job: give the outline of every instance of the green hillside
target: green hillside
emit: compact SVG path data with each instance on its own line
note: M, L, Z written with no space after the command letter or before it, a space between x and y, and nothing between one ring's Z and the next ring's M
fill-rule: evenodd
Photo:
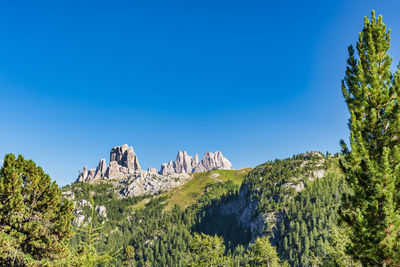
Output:
M291 158L267 162L252 169L230 170L217 170L195 174L181 186L154 196L147 196L123 198L112 190L112 185L105 181L92 184L76 183L63 188L64 192L73 192L75 202L80 203L84 200L93 197L95 207L104 206L107 212L106 219L95 212L95 225L102 227L100 234L100 242L97 246L101 252L117 247L134 246L136 253L135 259L138 266L145 266L146 261L158 266L174 266L185 265L188 259L190 241L194 232L223 236L227 246L227 255L231 255L233 266L246 265L246 257L245 249L252 238L261 235L269 235L271 243L275 245L281 258L287 260L294 266L307 266L315 262L339 261L344 259L334 259L328 254L334 247L331 236L331 231L336 225L337 208L340 202L340 194L346 187L338 166L338 157L327 156L315 152L296 155ZM251 207L247 223L239 223L237 216L244 210L235 210L226 215L222 210L239 203L238 209L245 209ZM261 232L252 232L250 224L260 218L268 218ZM76 237L71 241L74 247L78 246L80 238ZM81 210L87 217L91 208L87 206ZM123 259L122 254L117 258L117 265L121 264ZM323 178L314 178L319 175Z
M168 201L167 209L171 208L175 205L177 205L184 209L194 204L204 193L211 185L218 183L229 181L233 182L234 185L240 186L242 182L247 174L251 170L249 167L248 169L232 170L217 170L200 173L196 173L192 174L192 178L188 182L181 186L172 190L171 192L166 195L168 196L167 203Z

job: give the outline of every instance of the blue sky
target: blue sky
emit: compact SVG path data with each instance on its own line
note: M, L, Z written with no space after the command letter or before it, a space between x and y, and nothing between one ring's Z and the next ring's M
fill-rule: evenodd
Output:
M347 139L347 111L340 90L340 83L344 73L348 45L356 42L365 15L369 16L371 8L383 15L384 21L392 31L392 55L396 66L400 58L400 20L398 16L400 4L394 1L201 1L19 1L3 2L0 12L0 157L7 153L22 154L38 163L61 185L73 182L82 166L95 167L100 158L108 159L111 147L126 143L133 146L143 168L159 167L161 163L174 159L178 150L185 150L192 154L220 150L238 168L255 166L265 161L313 150L339 152L339 139Z

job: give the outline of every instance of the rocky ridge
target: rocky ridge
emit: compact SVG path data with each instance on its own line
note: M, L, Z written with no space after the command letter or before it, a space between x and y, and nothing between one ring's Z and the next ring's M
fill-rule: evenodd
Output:
M177 174L184 173L196 173L218 169L233 169L231 162L223 156L221 152L218 151L214 153L208 152L205 153L201 162L199 162L199 157L196 153L194 157L187 154L186 151L179 151L175 161L171 161L167 163L164 163L161 165L160 174L165 175Z
M162 164L160 171L151 167L146 171L141 169L138 158L131 146L125 144L112 148L110 155L110 161L107 167L105 158L100 160L97 168L88 169L85 165L78 175L77 182L109 181L120 194L123 197L139 196L149 194L155 194L162 191L166 191L181 185L192 176L188 174L218 169L233 169L232 164L219 152L212 153L207 151L200 163L197 153L194 157L189 156L185 151L179 151L176 160L172 162Z
M224 215L229 215L234 214L239 225L250 230L251 236L251 242L254 242L257 237L263 235L265 231L269 231L272 238L270 241L274 244L279 241L275 239L277 226L282 220L283 213L279 211L275 212L265 212L257 213L257 207L261 197L250 197L255 194L250 188L250 186L245 180L241 187L238 197L227 203L226 203L219 207L219 212ZM297 167L295 167L291 170L294 174L297 169L300 169L302 174L299 176L293 176L291 182L286 182L280 185L276 184L275 186L279 186L283 188L292 189L297 193L301 191L305 188L304 184L308 181L313 181L317 179L325 177L327 171L324 168L325 159L322 154L315 152L310 152L302 155L302 159L298 160L302 163ZM264 190L260 186L256 191ZM263 165L260 165L253 170L255 170ZM291 196L285 196L290 200ZM264 178L260 177L260 181ZM314 158L314 160L309 159Z
M101 159L96 169L89 169L88 171L86 166L84 166L82 171L80 171L77 181L81 182L97 180L102 179L116 179L136 172L140 172L141 170L138 159L132 147L130 147L126 144L115 147L111 149L110 156L110 162L107 168L105 159Z

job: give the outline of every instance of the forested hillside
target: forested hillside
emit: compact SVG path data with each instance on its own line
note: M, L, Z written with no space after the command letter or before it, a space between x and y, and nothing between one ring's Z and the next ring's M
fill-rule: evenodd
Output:
M64 187L64 196L70 197L80 207L76 211L77 216L84 215L85 219L80 222L75 221L75 225L84 226L87 222L92 206L89 199L93 197L94 209L98 211L100 206L104 207L105 213L94 212L94 226L101 226L98 248L101 251L132 245L135 249L136 259L140 267L146 262L155 263L162 266L174 266L182 263L188 251L192 230L203 207L224 197L234 195L239 189L239 185L249 170L244 169L239 171L223 170L194 174L192 179L184 185L169 192L153 196L147 196L124 198L119 198L117 194L113 194L112 185L104 182L94 184L82 183L77 183ZM76 236L72 241L73 247L78 247L80 238ZM117 265L122 263L122 252L121 257L117 258Z
M73 200L78 208L75 212L79 220L75 220L75 227L83 227L87 224L90 212L94 209L94 224L101 227L98 248L101 252L123 247L115 263L119 266L124 260L124 249L129 245L134 247L135 260L138 266L144 266L148 263L157 266L186 266L190 257L190 246L194 232L220 236L225 240L226 248L225 255L231 259L231 265L245 265L249 263L247 248L250 241L254 241L259 236L268 236L271 242L277 249L280 258L286 260L293 266L309 266L313 263L332 260L329 254L332 227L336 225L337 209L340 202L340 196L346 186L338 168L338 156L323 155L317 152L295 155L291 158L267 162L253 169L233 170L219 170L195 174L185 184L170 191L156 195L122 198L112 190L112 185L104 181L96 183L75 183L63 188L64 196ZM76 236L72 241L73 247L78 247L80 238Z

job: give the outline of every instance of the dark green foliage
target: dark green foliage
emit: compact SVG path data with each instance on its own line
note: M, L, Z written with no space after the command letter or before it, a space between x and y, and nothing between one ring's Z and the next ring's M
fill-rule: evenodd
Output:
M221 183L207 187L208 192L207 195L202 198L200 203L201 207L197 213L195 223L191 229L195 232L211 235L223 236L227 244L229 249L234 249L238 244L246 245L250 242L251 234L249 230L241 227L238 225L236 217L234 214L229 215L221 214L219 208L237 198L239 188L230 181L223 183Z
M267 162L258 166L251 171L245 179L242 186L248 187L248 198L250 201L254 200L258 202L254 215L255 216L261 213L278 211L281 207L285 206L290 197L296 194L295 188L297 185L306 184L310 175L315 171L326 170L328 167L322 154L314 152L296 155L291 158Z
M325 263L333 265L344 262L350 266L352 262L342 255L344 247L337 244L332 233L336 228L337 211L341 200L341 193L348 191L345 181L339 171L338 158L313 152L293 156L292 158L268 162L257 167L246 178L242 188L242 200L249 203L254 201L255 209L253 216L270 216L275 219L268 222L264 230L274 247L268 247L272 250L276 249L279 257L294 266L308 266ZM240 227L235 215L226 215L220 212L222 207L239 199L239 187L229 181L207 185L203 193L193 205L183 210L177 205L167 210L168 195L164 195L148 198L142 202L147 197L119 199L113 195L108 184L86 185L84 190L91 190L96 205L104 205L107 209L107 221L100 218L94 220L98 225L104 222L101 238L102 242L97 246L100 252L113 248L132 246L134 250L134 261L137 266L153 265L158 266L185 266L193 255L190 247L194 232L204 237L204 233L214 238L223 238L228 247L218 253L231 262L231 266L249 266L252 260L250 251L246 249L251 238L250 230ZM311 180L312 174L326 170L325 178ZM119 266L126 261L126 257L122 257L114 263ZM65 190L79 191L79 183ZM304 189L297 193L294 187L304 185ZM80 196L90 195L90 193L76 192Z
M255 242L249 245L249 261L251 266L255 266L276 267L282 267L290 265L285 261L281 261L277 253L276 248L271 245L269 241L268 237L260 237L255 240Z
M175 206L170 210L166 210L166 196L153 197L143 208L133 209L133 207L148 196L119 199L110 191L112 187L108 184L88 184L80 183L65 187L64 190L73 192L77 200L84 199L92 194L94 201L94 205L105 205L107 212L107 219L105 220L95 214L94 219L94 227L103 226L99 238L100 242L96 246L99 252L106 251L114 248L132 246L135 252L135 261L137 266L145 266L146 263L159 266L177 266L184 264L189 251L189 244L192 237L192 228L197 222L202 221L202 209L209 206L215 201L219 202L223 199L228 199L227 195L235 194L239 188L229 181L222 183L208 184L204 193L195 204L185 210ZM77 236L72 241L72 246L77 249L81 239ZM127 260L122 256L116 259L115 265L120 265ZM90 209L86 207L85 214L89 213ZM230 224L235 223L231 220Z
M41 167L37 166L32 160L25 160L20 154L17 159L13 154L6 154L3 166L0 171L0 264L8 266L45 265L60 265L68 258L69 254L68 243L72 235L71 223L73 206L70 201L61 199L61 191L55 182L52 182L50 176L43 171Z
M349 191L343 176L339 171L338 158L315 153L307 153L294 156L288 159L271 161L258 166L249 173L242 186L248 188L248 201L254 201L257 205L254 216L261 214L265 217L271 218L264 229L265 233L270 236L272 244L276 246L279 256L287 261L293 266L310 266L328 261L332 263L344 261L337 253L334 258L330 253L335 249L343 251L343 247L335 247L331 244L332 236L332 228L336 226L338 216L337 212L341 202L342 193ZM309 180L310 174L322 170L326 171L324 178L317 179L313 182ZM304 189L297 193L293 186L304 184Z
M115 256L119 254L120 249L115 251L110 250L108 251L100 252L96 249L96 245L99 244L100 240L99 236L103 226L97 227L93 227L94 215L94 211L93 198L90 202L92 206L90 220L88 220L87 225L81 228L76 229L77 233L77 236L79 236L81 241L77 250L74 254L72 265L77 266L82 266L93 267L101 265L106 265L111 262L115 261Z
M350 244L348 250L354 258L358 259L365 265L400 265L400 145L399 141L400 133L400 109L399 105L400 97L400 69L394 75L390 70L392 59L388 53L390 46L390 32L383 23L380 15L377 19L373 10L371 20L365 18L364 27L357 43L357 58L353 46L349 47L349 56L345 79L342 84L342 89L350 114L349 124L351 152L342 141L343 150L345 157L341 163L347 180L354 193L345 195L341 216L346 225L350 225Z
M223 238L216 236L211 236L203 234L199 234L195 233L190 243L190 251L188 261L188 266L201 267L215 266L216 267L226 267L231 266L231 258L226 256L225 255L225 247Z
M338 216L337 211L340 205L341 197L342 193L348 191L347 187L343 178L329 173L325 178L317 180L289 201L287 208L282 213L282 220L278 228L276 239L278 240L278 250L281 257L288 260L291 265L296 266L308 266L317 260L322 262L330 258L329 251L332 227L335 227Z
M127 266L131 266L129 267L135 266L135 250L133 246L129 245L125 248L124 256L125 262L123 263Z

